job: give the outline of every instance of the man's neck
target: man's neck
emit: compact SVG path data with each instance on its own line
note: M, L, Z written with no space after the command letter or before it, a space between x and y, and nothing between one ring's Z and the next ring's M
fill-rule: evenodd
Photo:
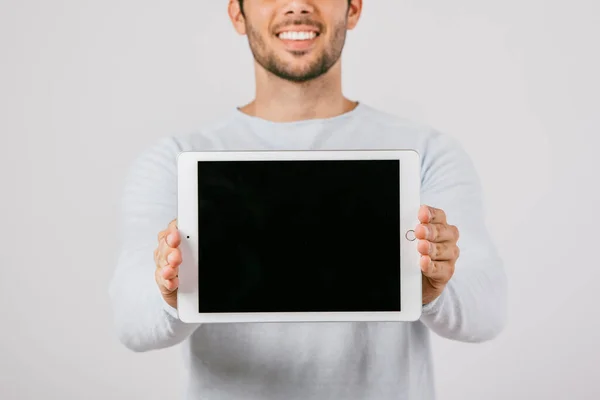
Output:
M342 92L340 72L335 67L326 74L312 81L303 83L296 83L284 80L273 75L260 68L257 68L256 79L256 96L254 100L240 109L243 113L274 122L291 122L305 120L331 118L349 112L357 106L356 102L351 101L343 96Z

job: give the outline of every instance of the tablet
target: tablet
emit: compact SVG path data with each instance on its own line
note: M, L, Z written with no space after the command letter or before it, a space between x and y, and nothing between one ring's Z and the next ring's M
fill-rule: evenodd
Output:
M192 323L383 321L415 321L421 316L422 303L420 259L414 234L420 203L420 156L415 150L383 150L319 151L230 151L184 152L178 155L178 228L181 234L182 263L179 270L178 315L182 321Z

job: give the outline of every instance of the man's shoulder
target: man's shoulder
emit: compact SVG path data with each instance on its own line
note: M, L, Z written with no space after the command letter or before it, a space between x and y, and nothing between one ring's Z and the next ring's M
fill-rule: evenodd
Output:
M361 126L361 131L368 130L370 134L382 137L393 137L421 152L436 152L443 149L448 143L456 144L456 139L448 133L438 129L432 124L421 118L385 109L363 104L359 119L358 120Z
M172 155L187 151L197 151L201 149L211 149L215 147L215 143L220 137L232 132L232 130L237 129L234 120L230 114L225 114L207 119L198 127L188 131L182 132L174 132L164 135L153 141L150 145L145 148L145 153L169 153Z
M360 116L362 120L373 122L384 125L397 128L402 128L414 130L426 130L432 128L418 118L414 116L401 113L400 110L393 110L386 108L375 106L371 104L361 103L360 105Z
M366 106L364 110L364 120L373 132L382 131L389 135L400 138L396 141L416 150L420 153L424 171L442 170L451 165L460 165L470 167L470 158L460 139L452 133L438 128L421 119L394 114L393 112Z

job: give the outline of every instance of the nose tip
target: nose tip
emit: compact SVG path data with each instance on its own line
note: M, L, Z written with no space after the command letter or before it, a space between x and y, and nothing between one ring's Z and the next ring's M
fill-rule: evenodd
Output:
M308 14L311 12L305 9L303 9L299 11L292 10L288 10L286 13L286 15L301 14Z
M286 15L301 14L309 14L313 12L312 7L308 2L299 0L298 0L290 2L287 6L287 9L285 13Z

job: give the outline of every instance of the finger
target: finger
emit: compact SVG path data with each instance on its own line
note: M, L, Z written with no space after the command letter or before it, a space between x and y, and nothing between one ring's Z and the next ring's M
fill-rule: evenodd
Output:
M178 289L179 283L179 278L177 277L174 278L169 280L165 280L165 284L164 286L167 292L167 294L171 293Z
M179 269L179 267L175 267L167 266L166 267L162 267L160 273L161 277L165 280L169 280L178 277Z
M428 241L429 240L419 240L417 245L417 249L420 254L424 256L428 255L432 255L433 249L433 243Z
M444 211L440 209L425 205L422 205L419 210L418 217L419 221L424 224L446 224L446 215Z
M455 261L460 255L460 249L456 245L451 242L447 242L435 243L425 240L420 240L417 245L417 248L420 254L424 256L429 256L432 260L437 261Z
M179 249L172 249L167 247L163 252L159 252L158 257L158 261L157 266L160 268L168 268L166 267L174 268L178 268L182 262L182 258L181 253ZM166 244L162 245L166 247Z
M166 262L168 266L174 267L178 267L181 263L182 259L181 252L179 249L169 249L166 258Z
M175 248L179 247L181 240L181 236L178 230L175 228L176 229L171 229L166 236L165 239L166 244L171 248Z
M434 261L456 261L460 255L460 251L459 247L454 244L450 242L444 242L440 243L432 243L430 255Z
M446 261L436 261L427 256L422 256L420 262L421 269L424 276L425 276L431 280L441 283L446 283L450 280L454 273L454 264L450 262Z
M156 268L154 275L157 284L162 287L162 286L169 287L169 281L173 281L175 279L179 277L179 267L173 267L167 266L165 267L160 267Z
M429 256L430 256L432 260L437 261L449 261L453 260L454 251L452 250L457 247L450 244L450 242L434 243L430 242Z
M161 293L165 294L169 294L178 287L179 281L177 274L166 279L163 275L164 272L173 268L167 267L165 268L156 268L155 273L155 279L160 289Z
M158 242L165 240L166 236L170 234L177 231L177 219L175 219L170 222L165 230L160 231L157 238Z
M173 231L164 236L162 240L159 243L159 265L163 266L169 263L168 256L173 257L179 255L179 259L181 254L169 255L175 250L179 251L178 247L180 244L180 235L178 231Z
M179 271L179 266L182 260L181 255L179 249L174 249L169 251L167 256L163 258L166 260L160 259L157 267L161 269L160 274L161 278L166 279L172 279L178 275Z
M415 235L418 239L431 241L434 242L446 242L444 241L456 242L458 239L458 230L456 226L444 224L419 224L415 229Z

